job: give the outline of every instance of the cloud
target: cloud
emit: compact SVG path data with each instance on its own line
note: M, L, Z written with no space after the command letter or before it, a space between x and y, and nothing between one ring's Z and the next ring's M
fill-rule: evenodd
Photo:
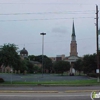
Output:
M56 27L52 29L52 32L55 33L67 33L67 30L63 27Z

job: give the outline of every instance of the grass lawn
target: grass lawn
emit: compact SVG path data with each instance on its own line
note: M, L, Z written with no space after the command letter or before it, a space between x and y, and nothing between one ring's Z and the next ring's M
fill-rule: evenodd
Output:
M73 85L77 86L86 85L100 85L100 81L98 84L97 79L90 79L88 80L81 80L67 81L51 81L37 82L12 82L13 83L11 84L11 82L6 82L0 84L1 85L65 85L72 86Z

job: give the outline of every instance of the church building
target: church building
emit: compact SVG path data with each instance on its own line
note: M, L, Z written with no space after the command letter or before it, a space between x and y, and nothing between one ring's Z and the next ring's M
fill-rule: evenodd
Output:
M76 40L75 29L74 22L73 20L72 33L71 37L70 50L70 57L69 55L67 62L68 60L73 67L74 62L75 62L79 59L77 49L77 44Z
M70 55L67 59L67 61L69 61L71 65L70 71L70 75L76 74L75 73L75 69L73 67L75 62L79 59L77 49L77 44L76 40L75 29L74 22L73 20L72 33L71 37L70 50Z
M70 62L71 66L70 71L70 75L75 74L75 69L73 68L74 64L80 57L78 57L77 46L76 36L75 31L74 21L73 20L72 29L71 39L70 48L70 55L66 57L65 56L64 54L60 55L58 55L55 57L51 57L52 62L57 61L63 60L66 61Z

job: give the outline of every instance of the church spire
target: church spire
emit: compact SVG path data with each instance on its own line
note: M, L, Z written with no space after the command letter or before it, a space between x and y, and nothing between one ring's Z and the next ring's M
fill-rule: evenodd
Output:
M74 24L74 19L73 21L72 32L72 41L76 41L75 29Z
M75 36L75 30L74 23L74 19L73 21L72 32L72 36Z
M70 56L77 56L78 55L77 50L77 48L76 37L75 32L74 21L73 19L72 32L71 38L72 36L72 38L70 46Z

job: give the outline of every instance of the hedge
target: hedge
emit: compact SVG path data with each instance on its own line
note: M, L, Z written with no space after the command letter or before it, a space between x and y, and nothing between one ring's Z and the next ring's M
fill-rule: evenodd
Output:
M3 83L4 81L4 79L2 78L0 78L0 83Z
M88 73L87 76L92 77L93 77L97 78L99 74L99 76L100 78L100 73L98 74L96 73Z

